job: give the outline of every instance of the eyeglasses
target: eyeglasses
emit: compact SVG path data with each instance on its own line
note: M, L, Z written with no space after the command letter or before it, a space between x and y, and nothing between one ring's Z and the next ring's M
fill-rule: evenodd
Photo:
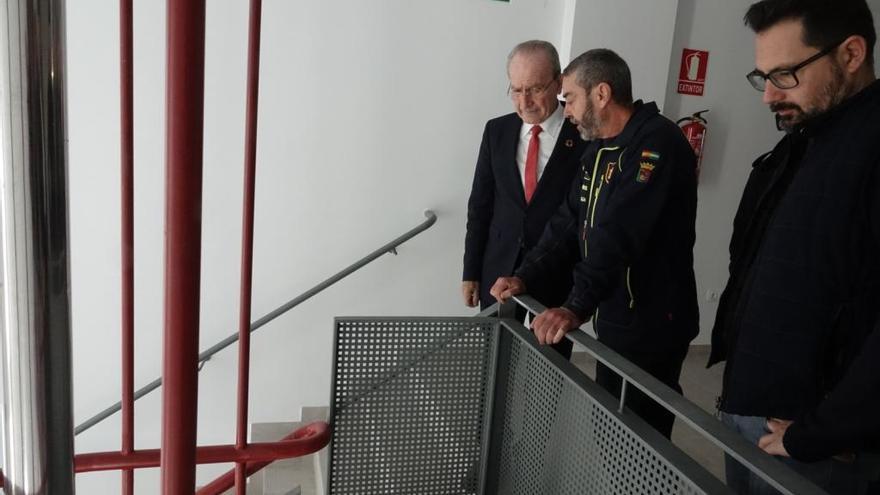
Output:
M526 88L513 88L512 86L508 86L507 94L512 100L516 100L522 97L539 97L544 95L557 80L552 80L549 82L540 86L534 86Z
M757 90L763 92L766 87L766 81L770 81L775 86L780 89L791 89L797 86L799 83L796 72L804 67L830 53L840 45L844 41L840 41L822 50L814 55L790 68L782 68L773 70L766 74L757 69L746 75L747 81Z

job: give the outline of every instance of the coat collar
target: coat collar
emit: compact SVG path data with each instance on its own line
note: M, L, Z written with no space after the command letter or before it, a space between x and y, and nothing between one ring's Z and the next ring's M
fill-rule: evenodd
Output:
M880 80L876 80L855 94L851 96L836 106L825 112L796 127L791 134L797 133L809 138L823 133L834 126L840 119L852 109L863 106L874 100L880 98Z
M646 103L641 100L637 100L633 105L634 106L633 113L621 133L614 137L600 140L600 144L604 147L625 146L647 121L659 113L657 105L653 102Z

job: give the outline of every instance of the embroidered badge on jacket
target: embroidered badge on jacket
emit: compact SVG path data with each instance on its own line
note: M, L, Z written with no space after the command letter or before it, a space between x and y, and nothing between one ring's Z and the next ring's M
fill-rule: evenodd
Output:
M647 183L650 179L655 168L655 165L649 162L640 162L640 168L638 174L636 178L637 182L642 183Z
M605 183L606 184L610 183L612 177L616 166L616 162L611 162L609 163L608 163L606 171L604 175L604 179Z

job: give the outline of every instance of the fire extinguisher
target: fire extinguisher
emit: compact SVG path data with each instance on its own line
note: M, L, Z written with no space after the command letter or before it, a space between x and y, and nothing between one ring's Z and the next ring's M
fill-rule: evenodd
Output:
M708 112L710 110L704 110L695 113L691 116L680 119L676 122L681 128L688 141L692 147L697 159L697 165L696 170L697 178L699 178L702 156L707 130L708 121L700 115Z

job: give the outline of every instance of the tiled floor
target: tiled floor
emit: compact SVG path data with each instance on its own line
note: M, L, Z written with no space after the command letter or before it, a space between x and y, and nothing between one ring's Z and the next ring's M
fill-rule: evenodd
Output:
M680 380L685 397L692 401L711 414L715 413L715 400L721 389L723 369L723 363L706 370L705 366L708 359L709 346L692 346L683 366L682 376ZM723 456L720 450L700 435L677 420L672 435L673 442L717 477L723 480ZM594 377L595 369L595 360L585 352L575 352L571 361L589 376Z

